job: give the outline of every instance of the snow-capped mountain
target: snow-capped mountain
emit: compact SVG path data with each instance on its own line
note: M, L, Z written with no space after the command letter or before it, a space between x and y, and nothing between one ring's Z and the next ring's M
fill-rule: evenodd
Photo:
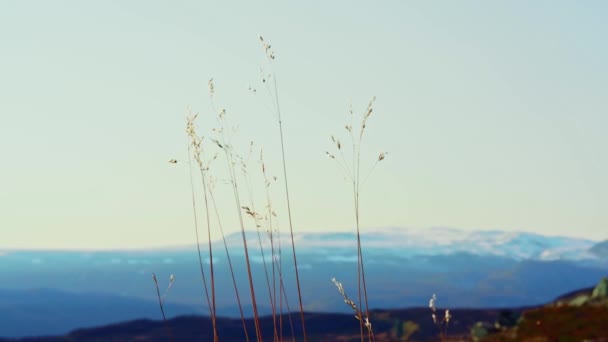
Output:
M361 231L361 240L364 250L369 253L380 252L402 257L441 255L448 255L458 253L469 253L481 256L497 256L521 260L596 260L599 256L589 251L598 242L593 240L560 236L549 236L525 232L508 232L495 230L489 231L470 231L448 228L413 229L409 228L383 228ZM319 254L335 256L329 260L338 259L345 259L343 254L356 249L356 236L354 232L302 232L294 234L295 243L298 250L303 251L313 249ZM240 232L227 236L228 244L234 248L242 247L242 237ZM247 236L248 243L259 246L257 233L248 231ZM280 243L284 246L290 246L290 238L288 233L281 233ZM267 232L260 233L262 243L265 248L271 248ZM275 246L278 240L276 232L274 234Z

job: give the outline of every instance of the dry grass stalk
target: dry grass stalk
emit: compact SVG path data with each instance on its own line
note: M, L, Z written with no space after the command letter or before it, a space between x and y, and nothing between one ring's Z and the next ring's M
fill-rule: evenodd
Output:
M223 152L230 176L230 182L232 186L233 196L235 202L239 224L240 225L248 276L256 332L257 341L263 341L262 333L260 325L252 273L250 265L249 252L246 238L244 221L242 213L242 202L240 198L237 176L235 167L238 161L234 153L230 140L232 134L236 133L237 129L235 126L227 133L225 120L226 116L226 110L224 109L217 111L215 106L213 97L214 93L211 90L215 90L212 80L210 80L210 92L212 109L219 113L218 117L221 127L213 131L219 135L218 139L211 139Z
M345 291L341 282L337 281L335 277L331 279L334 284L337 288L339 292L343 297L345 303L352 308L355 312L354 317L358 320L362 322L372 337L373 335L372 325L367 315L363 317L363 313L361 311L354 302L347 295Z
M273 217L276 217L276 213L272 209L272 204L269 191L271 184L268 179L266 172L266 168L263 157L263 149L260 147L260 155L259 162L261 167L261 171L264 179L264 186L266 197L266 215L263 217L266 224L266 230L270 243L272 263L272 275L273 291L272 295L274 299L273 313L273 317L276 326L277 307L276 306L276 277L277 269L281 266L276 264L280 261L280 255L278 261L275 252L274 239ZM282 342L282 298L283 292L281 287L279 285L279 299L280 303L279 312L279 334L278 339ZM277 235L280 239L277 228Z
M268 175L266 166L263 155L263 150L260 148L260 166L264 180L266 199L266 214L263 218L267 225L266 230L270 241L272 254L273 266L273 284L275 285L273 289L273 294L275 298L275 306L276 304L276 275L278 272L279 284L279 306L278 310L279 322L279 340L283 342L283 299L285 302L288 319L292 335L292 340L295 341L295 332L289 302L286 295L283 278L282 265L282 254L280 228L278 223L274 229L275 218L278 216L273 209L270 193L270 188L273 182L277 182L277 177L273 176L271 181ZM275 237L277 242L275 246Z
M354 113L350 104L348 110L350 118L350 123L344 126L351 139L351 148L352 158L350 164L346 160L343 145L339 139L332 135L331 139L336 151L335 153L326 152L326 155L337 162L343 173L351 183L354 202L354 209L357 241L358 271L358 299L359 307L364 306L366 316L369 317L369 308L362 250L361 246L360 227L360 202L361 186L366 180L378 163L384 160L387 154L386 152L381 152L363 180L361 176L361 144L368 121L373 112L373 105L376 99L374 96L370 101L362 117L358 136L353 135L353 125ZM358 310L359 314L361 342L364 340L364 319L363 321L361 310ZM374 337L371 329L368 329L368 340L373 341Z
M267 85L269 92L274 99L275 106L280 136L281 155L282 159L283 173L285 189L285 197L287 206L288 220L290 231L291 242L294 265L300 312L303 334L304 341L308 341L304 313L299 274L295 244L293 230L293 224L288 182L288 176L286 162L285 144L283 131L282 116L280 108L277 80L276 74L273 72L267 77L263 77L262 82ZM260 35L259 38L265 51L269 63L271 67L273 62L276 58L270 44ZM268 84L271 78L273 87L271 89Z
M208 165L204 165L203 158L203 150L202 145L203 139L197 133L194 122L199 114L190 114L187 119L186 132L190 139L189 150L189 162L192 155L193 156L199 168L203 186L203 197L204 201L208 234L208 242L210 266L211 286L212 295L210 300L207 286L206 277L204 271L200 246L200 241L198 229L198 223L195 194L194 189L194 183L192 173L192 169L190 166L190 176L192 192L192 199L195 222L195 230L199 264L211 317L214 336L214 341L218 342L216 322L216 301L213 257L211 241L211 230L206 181L206 171L208 171Z
M222 238L226 255L230 273L237 302L245 336L246 342L250 341L243 310L234 272L233 266L224 232L223 227L215 199L214 192L214 185L215 183L213 179L210 179L209 193L210 197L214 210L218 225Z
M164 310L164 300L167 296L168 292L172 285L174 281L174 276L172 275L170 276L170 280L169 284L162 297L161 296L159 288L158 280L155 273L152 273L152 276L155 286L160 309L163 319L164 324L167 331L167 335L168 335L170 340L173 341L173 337L171 329L167 321L166 316Z
M250 144L249 156L245 162L245 160L241 160L243 175L247 182L247 190L249 197L250 206L242 206L243 211L253 220L256 228L258 240L266 281L269 298L272 311L274 337L274 341L279 342L279 337L276 316L276 298L274 295L277 291L273 291L274 285L274 262L272 263L273 267L273 286L271 286L269 273L267 268L266 257L262 243L261 232L262 226L264 223L266 232L271 231L271 229L267 224L268 222L266 218L255 210L254 197L250 175L247 171L248 165L250 161L253 150L253 141ZM274 259L274 250L271 249L271 258ZM271 242L271 248L272 246L272 236L270 233L269 237Z

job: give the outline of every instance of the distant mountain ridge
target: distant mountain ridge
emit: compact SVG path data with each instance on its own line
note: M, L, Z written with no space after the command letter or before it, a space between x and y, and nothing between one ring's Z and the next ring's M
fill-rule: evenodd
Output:
M596 242L588 239L557 236L549 236L525 232L508 232L496 230L488 231L468 231L450 228L409 229L405 228L386 228L372 231L363 231L361 237L364 248L378 248L398 250L405 255L428 255L447 254L461 252L468 252L481 255L491 255L511 257L517 259L534 259L545 260L594 258L588 251ZM331 247L355 245L354 233L303 233L296 235L298 246L317 248L324 245Z
M589 252L596 256L600 258L604 258L608 259L608 240L605 240L594 245L590 248Z
M362 231L361 236L362 245L365 250L377 251L381 250L402 257L444 255L459 253L470 253L482 256L495 256L511 258L517 260L594 260L608 258L608 246L590 239L560 236L551 236L527 232L509 232L497 230L482 230L470 231L453 228L440 227L423 229L417 229L389 227ZM324 255L340 254L347 250L356 248L356 236L354 232L330 232L306 232L294 233L297 249L302 250L313 249ZM235 248L242 248L242 233L235 233L227 236L228 245ZM257 231L247 231L247 242L258 243ZM261 232L262 243L267 249L270 245L265 232ZM283 234L280 241L284 245L290 245L288 234Z
M589 252L597 243L592 240L495 231L465 232L456 229L438 228L424 231L389 228L364 231L362 238L371 308L380 309L425 306L431 294L437 293L442 304L451 307L506 307L534 305L548 301L563 293L593 285L597 279L606 275L608 259ZM167 298L167 315L199 314L206 311L196 248L192 246L146 250L78 251L28 251L5 250L0 254L0 288L24 291L29 288L45 288L66 293L62 303L56 300L53 305L44 305L45 301L35 296L23 296L27 301L9 307L10 295L6 296L0 319L0 332L15 328L18 324L9 324L12 318L43 311L50 317L64 317L63 324L55 323L49 327L66 331L78 327L101 324L95 320L81 321L87 317L77 310L60 311L71 306L78 309L77 303L89 303L85 307L101 315L110 302L117 303L110 311L129 312L122 320L159 316L151 273L156 273L162 290L168 281L169 275L174 274L176 280ZM338 278L349 292L356 291L356 239L353 233L338 232L302 233L295 234L305 310L319 312L350 312L330 280L333 276ZM214 254L218 314L227 317L239 317L223 246L216 242ZM250 230L247 234L252 270L260 312L269 313L269 305L263 262L270 264L269 244L264 232L259 233L266 249L264 259L258 249L258 233ZM240 233L227 236L239 292L245 294L249 292ZM285 284L290 302L297 303L291 253L284 253L282 259L285 275ZM101 294L119 299L96 300ZM286 233L281 240L284 247L289 245ZM203 243L203 256L208 266L209 260ZM12 330L16 337L28 330ZM244 305L249 306L248 296L242 295ZM35 290L52 298L56 294ZM251 310L247 308L245 315L251 316ZM143 306L141 311L130 309Z
M364 249L382 249L394 252L406 257L414 255L443 255L464 252L480 255L502 256L519 260L529 259L540 260L571 260L594 259L608 257L608 240L601 242L589 239L560 236L551 236L521 231L511 232L496 230L466 230L442 227L435 227L424 229L416 229L400 227L389 227L374 229L365 229L360 233ZM319 253L328 254L333 250L341 250L356 247L356 236L354 232L323 231L325 232L294 232L297 249L317 249ZM125 250L95 251L99 253L118 251L142 254L153 252L189 250L193 245L186 246ZM229 247L238 251L242 246L242 234L238 232L225 236ZM246 233L247 241L258 247L258 232L250 229ZM266 232L259 232L264 247L269 249L270 245ZM289 234L282 233L280 241L284 245L290 244ZM0 248L0 258L15 251ZM217 239L213 244L218 246L224 243ZM207 248L204 243L201 248ZM278 239L276 233L273 238Z

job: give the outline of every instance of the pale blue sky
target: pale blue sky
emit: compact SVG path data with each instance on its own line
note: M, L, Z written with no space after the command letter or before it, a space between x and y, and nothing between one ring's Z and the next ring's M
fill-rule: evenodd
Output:
M349 98L356 109L363 110L372 94L377 96L376 111L370 121L366 144L371 160L381 149L391 153L364 187L362 225L367 228L391 226L518 230L601 239L608 238L608 166L607 145L608 84L607 3L603 1L445 1L441 2L267 1L0 1L0 143L2 154L0 185L0 247L105 248L171 245L193 243L192 218L187 167L167 164L169 158L186 159L184 120L187 105L200 112L203 122L213 123L207 95L207 79L215 78L219 101L242 127L238 137L265 145L270 168L279 176L277 133L273 115L264 110L267 97L249 94L248 85L256 83L265 58L257 37L260 33L270 41L278 57L275 66L284 118L296 231L352 229L352 197L335 164L323 157L331 145L329 134L342 132ZM226 218L227 230L234 231L236 224ZM280 209L281 192L277 188L275 203ZM222 202L222 210L232 210L231 203ZM284 225L285 213L279 210Z

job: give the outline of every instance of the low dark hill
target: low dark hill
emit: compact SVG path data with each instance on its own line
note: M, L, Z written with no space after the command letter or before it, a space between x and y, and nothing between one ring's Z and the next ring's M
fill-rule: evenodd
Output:
M473 340L478 341L557 341L564 337L569 341L595 340L600 342L608 339L608 276L594 287L573 291L543 305L532 307L485 309L449 309L452 317L447 330L449 341ZM11 339L0 339L0 342L59 342L76 341L87 342L110 341L119 342L144 341L148 342L173 341L213 341L210 318L200 316L181 316L165 322L152 320L138 320L92 328L75 330L63 336ZM439 340L439 328L432 322L430 308L411 308L407 309L375 310L369 313L377 341L424 341ZM306 322L309 341L359 341L359 324L352 314L306 313ZM219 318L217 322L221 342L246 341L241 319ZM273 333L273 318L265 315L261 320L262 336L271 341ZM291 315L297 342L303 340L299 314ZM289 318L286 314L283 318L283 340L291 340L292 331ZM250 318L246 321L247 331L251 341L257 341L253 322ZM443 317L444 309L438 309L438 317Z
M77 328L101 326L118 322L129 321L135 317L140 318L153 318L158 317L159 310L157 302L131 297L92 293L81 294L65 292L52 289L0 289L0 337L14 337L48 335L63 335ZM186 314L204 312L202 308L172 303L168 303L166 307L171 313Z
M0 342L56 342L79 341L85 342L110 341L119 342L144 341L151 342L170 341L170 335L175 342L198 341L213 341L210 318L197 316L183 316L168 320L166 325L162 321L146 320L137 320L94 328L76 330L64 336L14 339L0 339ZM428 340L437 337L439 330L434 326L429 308L412 308L399 310L378 310L371 313L374 331L383 340L388 340L409 334L411 340ZM307 332L310 341L331 341L358 338L359 322L350 314L322 314L306 313ZM450 335L468 335L470 329L477 321L494 320L506 312L516 315L521 313L522 309L455 309L451 311L453 318L448 330ZM218 322L220 341L237 342L246 341L241 320L220 318ZM261 321L264 340L272 339L273 331L272 317L266 316ZM301 341L302 337L299 314L291 314L296 332L296 339ZM284 316L283 338L291 341L291 330L287 316ZM247 320L248 332L251 340L255 340L255 330L252 320Z

